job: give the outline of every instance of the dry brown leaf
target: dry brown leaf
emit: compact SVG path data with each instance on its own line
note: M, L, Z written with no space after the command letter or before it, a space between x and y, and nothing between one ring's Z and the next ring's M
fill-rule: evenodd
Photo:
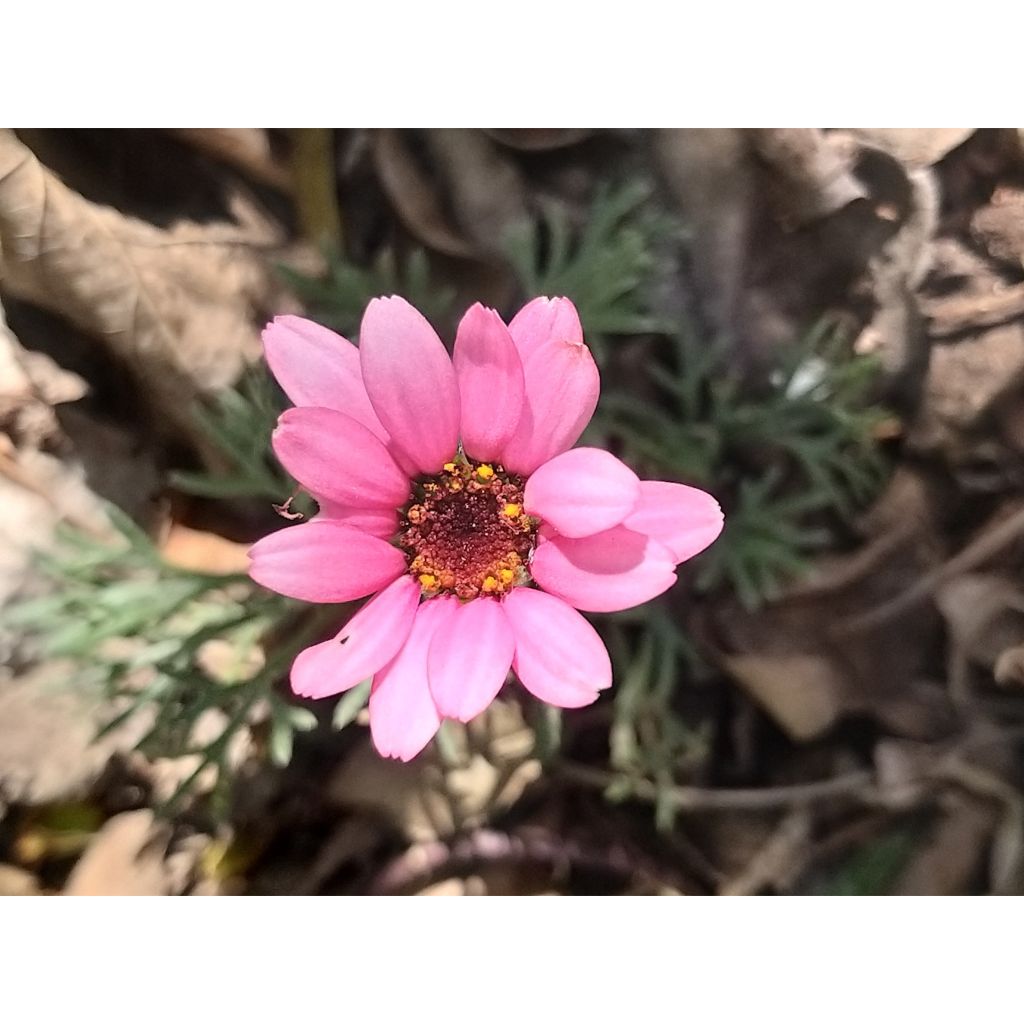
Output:
M807 654L778 655L760 655L728 656L723 659L724 668L762 708L795 740L804 741L818 737L829 729L848 707L850 701L847 686L841 673L825 658Z
M108 716L108 710L88 701L71 686L67 663L51 662L15 679L0 678L0 793L7 800L33 804L51 803L81 796L98 777L112 755L133 748L147 727L144 721L131 722L95 741L95 734Z
M1006 651L1024 644L1024 592L1011 581L992 574L968 573L946 582L936 591L936 602L949 627L950 641L966 661L991 671Z
M254 180L284 191L291 188L291 175L287 167L274 156L267 130L262 128L170 128L168 132L182 141L219 161L235 167Z
M38 448L60 432L52 407L57 404L75 401L83 397L87 390L85 382L77 375L64 370L45 354L25 350L7 325L2 304L0 304L0 430L6 431L18 445L27 445Z
M518 169L509 156L477 129L431 129L426 136L427 147L435 162L437 174L444 183L451 209L463 234L472 240L478 251L500 259L504 258L503 244L510 228L520 225L528 220L526 192Z
M977 211L971 219L971 235L991 257L1005 263L1019 271L1024 264L1024 189L1002 186L995 191L988 205Z
M530 756L534 738L517 704L498 700L467 728L445 723L453 748L453 763L444 765L421 758L408 764L381 759L366 742L355 749L328 784L329 799L341 806L374 812L389 820L412 840L420 842L446 836L458 830L483 823L489 815L513 805L540 773L540 764Z
M21 868L5 863L0 863L0 896L20 896L37 895L41 892L39 882L34 874Z
M995 808L958 794L950 794L945 798L943 817L933 825L926 843L917 850L892 890L892 895L955 895L967 893L984 862L987 848L997 821Z
M782 205L785 220L795 226L826 216L867 195L866 189L852 173L850 153L832 143L829 137L818 128L773 128L769 129L750 129L749 134L756 152L775 172L772 183Z
M195 436L192 402L198 392L220 389L232 383L246 364L258 355L257 315L268 301L272 286L266 262L253 247L253 233L231 225L200 225L183 222L166 231L83 199L47 170L11 131L0 130L0 274L5 288L18 297L65 316L131 366L150 393L168 428Z
M669 192L681 209L693 233L694 271L705 313L716 334L725 337L741 337L745 302L744 287L748 270L748 257L755 198L754 170L746 136L739 129L664 129L652 133L654 162Z
M910 441L917 447L926 449L951 443L959 432L972 430L1003 398L1024 384L1024 324L1006 323L951 344L935 346L932 351L919 418L912 431Z
M180 892L179 881L165 861L171 833L167 824L158 824L151 810L139 810L120 814L107 821L90 843L84 854L72 870L63 893L72 896L94 896L127 895L135 896L168 895Z
M471 258L479 255L478 249L451 221L445 211L443 201L435 185L407 148L403 131L396 129L380 129L373 134L373 150L374 164L382 186L393 204L399 217L412 234L427 246L441 253L456 257Z
M194 529L174 522L160 545L160 552L165 561L178 568L195 571L226 574L247 572L249 565L247 553L249 545L232 541L213 533Z

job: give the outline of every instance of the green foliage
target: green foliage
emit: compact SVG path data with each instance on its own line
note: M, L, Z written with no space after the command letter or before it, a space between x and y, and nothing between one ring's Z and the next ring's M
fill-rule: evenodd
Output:
M173 472L170 481L181 491L213 498L258 498L280 503L294 490L295 484L280 467L270 450L270 438L283 403L264 365L260 365L249 370L238 388L223 390L209 405L196 408L195 415L211 446L217 450L223 465L219 472Z
M615 664L616 690L612 724L609 735L610 765L619 775L609 796L628 796L637 780L648 779L656 786L655 819L659 828L671 829L678 809L670 791L703 761L708 751L708 736L690 727L673 705L683 666L693 675L702 668L694 649L661 604L637 613L643 627L636 643L632 642L629 617L608 624L604 633Z
M151 757L200 756L194 772L181 784L172 801L186 794L206 767L215 765L220 783L228 780L232 741L257 718L267 723L269 754L280 765L290 758L293 732L312 729L318 722L311 712L283 701L274 690L297 653L343 613L336 605L311 613L307 607L261 589L242 574L207 574L168 565L146 535L120 511L110 507L109 514L119 536L117 543L102 542L76 531L64 531L60 553L41 562L54 584L54 593L14 607L5 618L37 638L44 655L71 659L78 685L98 689L117 710L102 731L107 731L142 713L147 727L137 747ZM264 641L274 638L264 659Z
M919 823L904 822L855 850L833 867L829 873L814 884L811 890L811 895L853 896L872 895L887 895L909 862L921 839L922 830Z
M504 248L526 296L568 296L577 306L590 346L599 362L606 356L608 335L645 334L659 329L663 323L651 313L646 293L656 264L656 245L666 233L667 218L657 213L650 204L650 188L633 181L619 187L603 186L597 191L580 232L574 232L570 213L562 205L549 204L540 220L521 225L506 236Z
M384 249L370 267L361 267L335 251L325 252L328 268L324 278L313 278L286 267L280 267L279 272L285 281L305 303L310 317L352 338L357 332L366 306L372 298L384 295L398 294L404 297L434 323L444 319L450 311L455 297L454 289L436 284L432 279L426 254L421 250L415 250L401 263L391 249Z
M285 401L262 363L250 370L237 388L223 390L212 402L195 410L197 418L208 439L219 455L222 464L217 471L188 472L172 472L170 481L183 492L214 498L257 498L279 503L295 490L295 484L279 466L270 449L270 438ZM454 299L454 290L432 284L426 256L420 249L412 252L401 268L392 250L384 250L371 268L361 268L335 253L327 253L328 274L322 279L308 277L286 267L278 268L283 278L308 303L311 318L354 337L367 304L375 296L400 293L432 319L445 317ZM292 507L307 514L312 507L301 494Z
M877 368L872 360L845 354L841 333L822 323L780 354L778 364L763 388L752 390L724 372L720 348L702 342L685 329L668 336L664 347L643 368L650 392L642 396L617 390L603 397L595 430L618 441L634 464L645 466L652 475L706 486L726 504L726 531L702 560L701 582L706 586L729 585L751 609L777 593L782 583L802 570L807 553L830 542L829 518L847 518L873 496L885 478L886 464L874 436L885 414L869 401Z

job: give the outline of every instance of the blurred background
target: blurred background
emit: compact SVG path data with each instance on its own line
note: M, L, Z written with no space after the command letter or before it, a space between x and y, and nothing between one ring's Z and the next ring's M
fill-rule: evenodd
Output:
M1024 731L1024 141L1017 129L486 130L0 130L0 893L267 894L934 894L1022 892L1024 821L1020 744ZM428 750L408 766L378 758L364 728L365 687L314 704L291 697L286 672L297 650L334 631L352 608L307 606L260 590L245 577L247 545L283 523L274 510L294 489L268 452L269 431L284 402L260 361L259 328L276 313L301 312L353 338L368 299L393 292L410 299L450 343L461 312L478 299L507 316L534 295L569 295L603 374L602 400L585 440L615 450L643 476L693 483L716 494L726 511L726 532L661 599L627 613L592 617L613 655L616 683L593 707L560 715L512 687L468 728L448 723Z

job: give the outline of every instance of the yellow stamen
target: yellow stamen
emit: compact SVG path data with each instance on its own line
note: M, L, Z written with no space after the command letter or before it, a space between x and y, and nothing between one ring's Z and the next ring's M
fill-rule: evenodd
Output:
M516 518L520 515L522 510L520 505L516 503L507 503L503 509L503 514L509 518Z
M456 470L456 464L453 462L449 462L444 464L443 468L445 472L450 473L454 473Z
M503 583L506 584L510 583L514 580L515 574L513 570L505 568L500 570L499 574Z
M482 464L476 468L476 473L481 479L486 480L493 478L495 472L492 466L488 464Z
M495 591L499 585L495 577L488 575L484 580L481 588L484 592L489 593Z
M427 573L419 575L418 579L422 586L427 589L431 589L435 587L437 582L436 578L433 574Z

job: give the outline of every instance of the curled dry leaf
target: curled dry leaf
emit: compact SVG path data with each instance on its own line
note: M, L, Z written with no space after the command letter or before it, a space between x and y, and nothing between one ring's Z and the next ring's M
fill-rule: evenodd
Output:
M78 400L87 392L86 384L80 377L61 368L45 354L25 351L6 323L3 307L0 303L0 430L8 433L16 444L38 448L60 432L53 410L54 405Z
M847 149L833 145L829 136L819 129L809 128L750 129L750 137L756 152L774 172L772 183L783 208L784 218L795 226L826 216L856 200L867 197L867 191L854 175L851 166L851 154Z
M471 239L478 251L492 257L503 258L503 242L510 228L527 220L528 212L525 189L517 167L507 155L480 131L472 129L431 129L426 136L427 147L435 162L438 175L444 183L450 204L462 233Z
M373 135L373 154L375 167L382 186L394 206L399 218L416 238L432 249L449 256L471 258L478 255L477 248L451 220L445 211L443 200L435 184L407 147L404 133L398 129L379 129Z
M259 352L257 315L269 301L271 282L265 261L253 250L253 235L233 226L181 223L166 231L83 199L47 170L11 131L0 131L0 268L5 288L16 296L64 316L104 344L133 369L152 396L164 424L195 437L191 403L198 392L227 387Z
M869 288L877 307L861 338L871 337L870 350L877 355L884 371L888 394L910 408L916 405L929 362L930 343L916 293L929 267L932 239L938 226L940 202L937 183L929 170L917 170L906 174L909 191L907 209L898 229L868 261Z
M883 149L910 167L925 167L933 165L969 138L976 129L970 128L855 128L845 130L862 142Z

